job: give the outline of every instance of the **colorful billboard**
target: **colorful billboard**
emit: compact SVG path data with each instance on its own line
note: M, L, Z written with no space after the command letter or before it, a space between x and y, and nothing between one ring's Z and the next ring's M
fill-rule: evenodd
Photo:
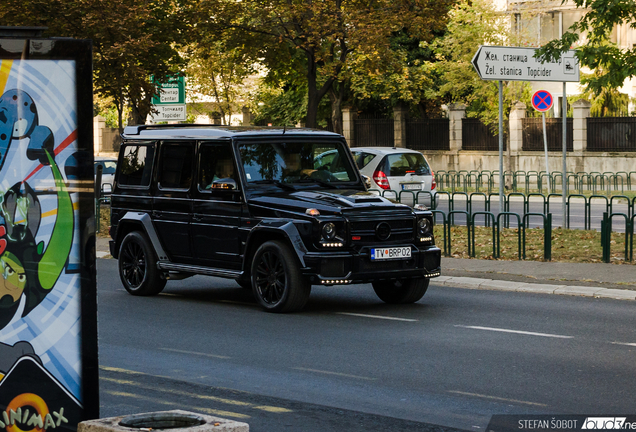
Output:
M87 42L76 54L85 57L77 59L65 54L63 45L81 42L68 40L49 43L50 51L16 59L0 49L0 429L8 432L76 430L78 422L98 415L96 375L96 323L94 257L94 207L91 200L92 154L91 126L80 126L88 117L80 113L81 99L91 99L92 93L83 94L91 78L77 76L91 71L85 67ZM14 40L0 40L0 48L13 46ZM38 41L26 40L26 46L39 47ZM87 376L94 389L86 387ZM93 317L83 316L92 309ZM90 317L93 323L84 328Z

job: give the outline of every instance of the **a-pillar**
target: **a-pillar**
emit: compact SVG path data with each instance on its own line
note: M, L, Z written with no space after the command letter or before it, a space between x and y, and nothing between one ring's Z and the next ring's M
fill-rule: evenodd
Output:
M406 148L406 121L408 113L408 109L404 104L400 102L394 108L394 146L400 148Z
M522 150L523 142L523 121L522 119L526 117L526 105L522 102L516 102L512 108L509 117L509 142L511 155L515 155Z
M355 121L357 118L357 111L350 107L345 107L342 109L343 125L343 134L347 142L350 147L355 147Z
M575 155L580 155L587 150L587 119L590 115L591 103L588 101L583 99L579 99L572 104L573 110L573 151Z

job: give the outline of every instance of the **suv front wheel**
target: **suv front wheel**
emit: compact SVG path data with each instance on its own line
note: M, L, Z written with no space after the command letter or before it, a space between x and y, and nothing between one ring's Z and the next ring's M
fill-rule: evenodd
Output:
M126 290L133 295L146 296L155 295L161 292L166 284L166 280L162 278L159 270L156 265L157 261L157 257L150 243L145 235L137 231L133 231L125 236L121 244L118 261L120 278Z
M303 308L309 297L311 289L311 285L301 273L299 263L296 257L285 244L279 241L267 241L260 246L255 253L251 268L252 286L254 294L258 302L265 310L273 312L290 312L297 311Z
M403 304L416 302L422 298L428 289L430 279L420 278L418 279L404 279L392 281L379 281L371 283L377 296L386 303L393 304Z

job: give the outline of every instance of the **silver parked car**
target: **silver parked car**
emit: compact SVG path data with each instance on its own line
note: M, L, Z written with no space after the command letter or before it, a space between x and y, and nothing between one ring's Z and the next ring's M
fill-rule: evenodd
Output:
M386 198L400 198L403 203L413 205L413 198L417 198L417 203L431 206L431 199L436 193L436 184L433 171L425 157L418 151L402 148L380 147L356 147L351 149L355 161L361 173L371 178L371 189L380 191Z
M117 159L112 157L102 157L96 156L94 160L94 171L96 175L98 166L102 166L102 193L106 194L110 194L112 191L113 185L117 164Z

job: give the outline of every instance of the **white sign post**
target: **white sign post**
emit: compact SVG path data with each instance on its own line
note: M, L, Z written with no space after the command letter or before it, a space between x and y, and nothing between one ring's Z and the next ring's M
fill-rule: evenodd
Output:
M473 65L480 78L487 80L499 80L499 131L499 160L500 174L499 201L499 212L503 212L504 181L505 177L503 173L503 134L502 81L540 81L563 82L563 99L562 118L563 132L562 149L563 153L562 190L563 228L566 229L567 174L566 170L567 128L567 105L566 82L579 82L580 78L579 66L573 50L567 51L558 60L549 62L541 62L534 57L538 48L509 47L499 46L480 46L472 60Z

